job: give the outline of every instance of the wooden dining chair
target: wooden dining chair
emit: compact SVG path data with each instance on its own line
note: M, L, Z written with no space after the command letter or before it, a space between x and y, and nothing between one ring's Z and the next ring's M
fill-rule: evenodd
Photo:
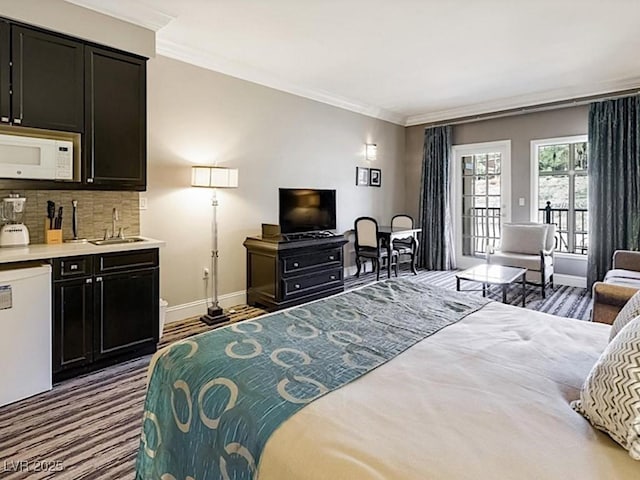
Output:
M417 242L414 236L398 239L393 239L393 249L398 251L399 258L398 263L402 257L409 257L412 272L417 276L416 264L417 246ZM399 214L392 217L391 224L392 229L414 229L414 221L411 216L404 214Z
M378 225L376 220L370 217L359 217L354 221L355 239L355 247L357 271L355 276L359 277L362 266L362 261L371 260L376 273L376 279L379 280L381 267L386 265L388 269L393 268L397 278L398 274L398 252L392 248L391 253L391 259L387 258L388 254L387 249L382 247L378 238Z

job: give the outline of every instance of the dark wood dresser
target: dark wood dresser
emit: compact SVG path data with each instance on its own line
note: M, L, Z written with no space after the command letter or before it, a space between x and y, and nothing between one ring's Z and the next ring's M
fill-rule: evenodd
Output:
M302 238L294 240L288 240L283 237L247 237L244 243L247 251L247 304L254 306L260 306L273 310L289 307L344 291L344 281L343 246L348 242L342 234L319 238Z

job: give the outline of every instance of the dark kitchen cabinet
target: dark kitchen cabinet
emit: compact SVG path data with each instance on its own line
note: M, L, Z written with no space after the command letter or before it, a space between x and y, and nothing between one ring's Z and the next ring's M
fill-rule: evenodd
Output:
M11 98L10 94L11 86L11 70L10 66L11 62L11 25L7 22L0 19L0 123L9 123L11 116Z
M15 25L11 25L11 75L12 83L10 123L21 126L73 132L82 132L84 128L84 59L83 55L84 45L80 42L65 37Z
M93 286L91 277L54 282L53 289L53 303L54 307L53 318L53 370L54 374L66 369L84 367L93 361Z
M158 312L159 306L158 287L158 270L153 268L138 271L134 273L124 273L105 275L96 278L95 293L95 325L97 329L95 336L95 358L99 359L119 355L136 348L147 343L157 341L158 333Z
M158 249L148 249L57 259L53 260L53 374L56 381L156 350L159 334L159 286Z
M146 60L142 58L87 46L85 50L85 82L86 156L85 181L90 184L121 189L143 190L146 186Z

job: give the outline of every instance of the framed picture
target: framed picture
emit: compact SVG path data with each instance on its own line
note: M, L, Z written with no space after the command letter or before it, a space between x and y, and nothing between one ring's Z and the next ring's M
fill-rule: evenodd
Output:
M372 186L377 187L381 187L381 169L377 169L371 168L369 170L369 185Z
M356 167L356 185L359 186L368 186L369 184L369 169L367 168L360 167Z

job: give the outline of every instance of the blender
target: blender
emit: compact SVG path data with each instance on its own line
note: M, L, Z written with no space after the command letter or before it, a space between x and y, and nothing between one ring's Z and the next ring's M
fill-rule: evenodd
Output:
M0 230L0 247L21 246L25 246L29 244L29 232L27 228L22 222L24 211L24 205L27 199L15 193L11 193L9 196L2 199L1 212L1 216L3 224Z

